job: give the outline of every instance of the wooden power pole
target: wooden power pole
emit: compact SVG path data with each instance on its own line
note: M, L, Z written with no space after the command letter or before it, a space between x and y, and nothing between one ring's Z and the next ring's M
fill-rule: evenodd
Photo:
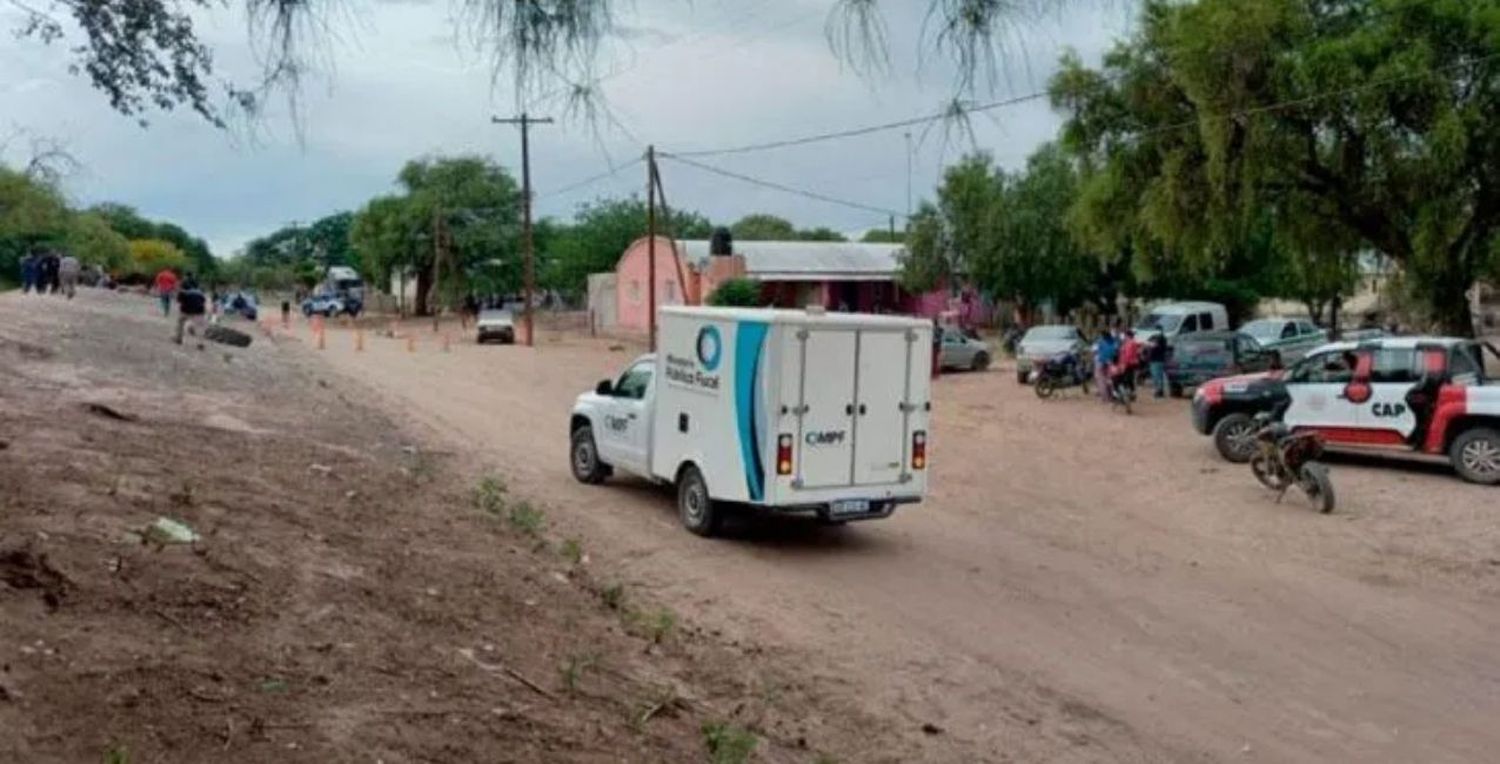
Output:
M554 120L549 117L543 118L531 117L525 111L517 117L506 118L492 117L492 124L517 124L521 127L523 204L522 238L524 263L524 337L526 346L534 346L534 329L533 308L535 283L534 277L532 219L532 191L529 167L529 127L534 124L552 124Z
M657 347L656 290L656 212L655 199L656 167L654 145L647 147L647 189L648 203L647 207L648 263L648 308L649 348L651 352L655 352Z

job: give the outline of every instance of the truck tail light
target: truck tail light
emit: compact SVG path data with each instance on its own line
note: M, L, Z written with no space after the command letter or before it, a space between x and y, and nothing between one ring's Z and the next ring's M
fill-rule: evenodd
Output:
M917 431L913 433L912 446L912 468L915 470L924 470L927 462L926 455L926 435L925 431Z
M777 474L783 476L792 474L793 466L793 436L789 434L781 434L778 439L777 460Z

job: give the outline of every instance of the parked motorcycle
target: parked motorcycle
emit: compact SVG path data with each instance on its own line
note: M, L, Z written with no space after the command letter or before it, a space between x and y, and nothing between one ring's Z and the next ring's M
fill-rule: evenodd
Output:
M1040 398L1050 398L1054 392L1074 386L1086 387L1091 379L1092 371L1078 353L1069 351L1056 354L1045 360L1037 363L1032 373L1035 394Z
M1323 437L1314 432L1294 433L1288 425L1279 421L1272 413L1264 412L1255 417L1257 428L1255 436L1257 451L1250 461L1250 467L1257 480L1269 489L1277 492L1277 503L1281 501L1289 489L1295 485L1303 492L1313 508L1325 514L1332 512L1335 506L1335 494L1326 466L1317 461L1324 451Z

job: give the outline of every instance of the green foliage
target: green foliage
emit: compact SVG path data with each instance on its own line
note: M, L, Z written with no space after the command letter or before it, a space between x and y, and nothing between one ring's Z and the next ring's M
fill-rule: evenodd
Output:
M1086 254L1066 227L1066 215L1076 196L1077 176L1066 155L1048 144L1032 155L1024 172L1011 174L997 168L989 155L981 153L966 157L946 170L936 204L923 203L910 226L909 250L903 262L902 282L911 291L926 291L969 278L990 294L1028 306L1044 300L1053 301L1060 310L1068 310L1090 294L1100 270L1097 259Z
M122 204L106 203L93 206L89 211L104 220L116 232L128 240L160 240L170 244L183 254L188 263L181 268L195 272L201 279L213 279L217 274L219 264L204 241L189 234L179 226L169 222L153 221L142 216L133 208Z
M666 641L676 629L677 623L677 616L672 610L661 608L653 612L635 611L628 613L629 623L639 635L649 639L652 643L660 644Z
M492 475L486 475L472 491L472 500L476 508L492 516L497 517L501 516L505 509L508 487L502 478Z
M706 722L701 729L712 764L742 764L749 761L758 743L758 738L752 733L742 728L727 722Z
M577 565L583 561L584 555L582 544L579 540L570 538L564 540L559 548L559 552L570 564Z
M534 537L541 533L544 523L544 512L533 507L529 502L522 500L510 506L507 518L512 527L526 535Z
M375 198L351 218L348 236L366 279L375 284L387 284L392 277L403 274L417 281L417 314L429 314L432 302L454 308L467 293L513 293L521 285L522 267L519 251L519 189L508 171L487 157L469 156L424 158L408 162L397 176L403 193ZM436 259L439 242L449 258L440 268Z
M60 192L50 184L0 165L0 272L7 277L18 276L18 262L38 247L59 245L67 235L69 212Z
M757 307L762 304L761 295L761 286L759 282L746 278L732 278L723 282L712 292L706 297L707 305L722 307Z
M82 264L102 266L109 273L121 273L130 266L132 258L129 240L111 228L107 220L93 212L82 212L71 216L64 242L64 249L79 259Z
M826 227L815 227L817 228L799 230L796 234L797 238L804 241L813 241L844 242L848 240L843 234Z
M189 258L171 242L157 239L144 239L129 241L130 264L126 270L126 274L138 277L150 278L163 269L169 268L181 275L190 268Z
M874 228L865 232L860 240L863 243L887 243L904 244L906 240L906 235L904 231L899 230L893 231L888 228Z
M576 692L580 681L584 673L598 665L599 659L597 654L590 652L569 655L559 668L560 679L565 690L571 693Z
M1224 275L1236 259L1282 275L1272 292L1309 300L1333 299L1349 286L1354 253L1368 247L1402 266L1445 331L1466 334L1472 331L1463 294L1476 279L1500 273L1494 242L1500 220L1500 124L1490 118L1500 106L1500 68L1485 62L1500 50L1500 0L1379 0L1307 3L1284 0L1205 0L1177 3L1147 2L1140 31L1106 55L1102 71L1094 72L1069 59L1052 85L1053 102L1069 114L1063 140L1089 171L1074 212L1078 233L1100 252L1132 252L1137 277L1152 281L1162 268L1207 278Z
M759 213L747 215L734 223L729 227L735 241L790 241L798 238L795 227L791 222L773 215Z
M603 199L581 205L570 224L547 221L538 226L538 251L545 253L538 281L545 287L571 294L581 294L586 288L587 275L612 271L627 247L633 242L647 234L647 210L644 200L637 196L614 199ZM670 216L659 221L661 233L679 239L707 239L713 230L710 222L698 213L673 209Z

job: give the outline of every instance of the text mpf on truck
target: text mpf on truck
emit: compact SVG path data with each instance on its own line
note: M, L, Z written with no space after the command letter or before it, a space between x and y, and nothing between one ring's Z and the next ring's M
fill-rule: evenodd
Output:
M597 484L617 470L676 486L680 520L693 533L712 536L720 527L724 503L749 505L776 512L811 514L829 522L888 517L898 504L920 502L926 489L932 328L930 322L900 317L785 310L670 307L660 310L659 351L636 360L617 378L578 398L570 418L571 468L578 481Z

